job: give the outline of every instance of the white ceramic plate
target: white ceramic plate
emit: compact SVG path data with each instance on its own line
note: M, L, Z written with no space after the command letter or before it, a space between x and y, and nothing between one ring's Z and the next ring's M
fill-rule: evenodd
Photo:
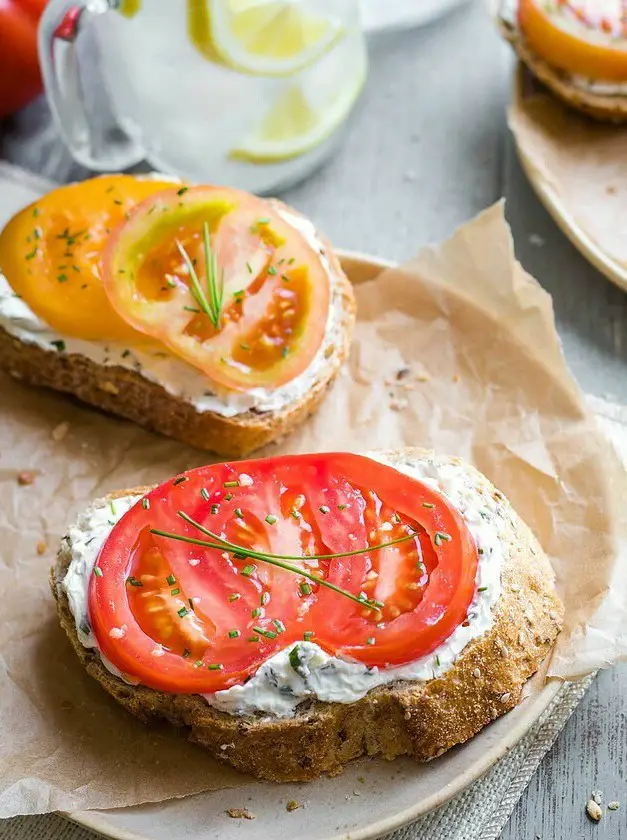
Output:
M354 762L340 776L304 783L282 785L258 782L242 787L206 793L181 799L130 808L101 811L79 811L65 814L70 820L114 840L241 840L245 838L271 838L277 840L370 840L411 822L454 797L479 778L520 740L545 709L558 691L559 682L544 684L544 673L538 673L527 685L526 697L517 708L487 727L470 741L428 764L420 765L408 759L398 759L392 762L365 760ZM343 268L354 283L362 282L377 275L391 264L366 256L340 252ZM255 820L232 819L225 814L227 808L245 808L255 815ZM304 808L287 813L285 804L292 799L304 804Z
M520 145L516 142L517 152L524 171L537 196L565 235L588 261L612 282L627 292L627 268L609 257L580 226L564 204L561 198L548 182L541 176ZM525 68L520 62L514 77L513 99L515 104L520 102L524 94Z

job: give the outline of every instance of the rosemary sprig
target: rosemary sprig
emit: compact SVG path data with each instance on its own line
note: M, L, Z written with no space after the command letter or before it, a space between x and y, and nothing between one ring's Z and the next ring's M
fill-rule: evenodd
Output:
M241 546L222 538L191 518L183 511L176 511L180 517L204 534L210 537L214 542L197 539L184 535L154 529L150 529L152 534L205 547L229 552L239 559L255 559L294 573L315 583L328 588L363 606L379 610L385 606L382 602L357 596L301 568L285 561L306 559L319 560L325 560L359 555L391 546L415 538L414 533L377 545L346 552L322 555L295 556L291 555L279 555L258 551Z
M190 290L199 307L209 318L215 329L219 330L223 303L224 291L224 271L218 268L217 257L210 244L209 229L207 221L203 225L203 240L205 260L205 268L207 293L203 288L198 277L194 264L188 253L181 242L177 240L177 247L184 260L189 272L191 284Z

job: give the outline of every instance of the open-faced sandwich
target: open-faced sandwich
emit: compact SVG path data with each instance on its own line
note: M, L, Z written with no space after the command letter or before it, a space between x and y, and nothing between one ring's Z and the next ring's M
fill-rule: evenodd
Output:
M627 15L624 0L495 0L499 4L498 17L502 32L514 47L518 55L537 77L564 101L595 118L615 122L627 122Z
M89 403L190 444L228 456L244 455L290 431L316 408L347 354L354 321L354 296L334 252L308 220L287 206L230 188L206 186L190 187L153 178L113 175L59 188L18 213L0 233L0 367L24 381L70 393Z
M459 460L415 449L355 455L343 453L291 456L208 466L186 472L156 487L125 490L92 503L64 538L51 579L60 619L85 669L127 709L144 721L166 719L221 760L259 777L279 781L312 779L322 773L337 773L348 760L367 754L428 760L465 741L519 702L523 686L550 650L561 627L562 607L554 588L551 566L539 544L505 498L481 473Z

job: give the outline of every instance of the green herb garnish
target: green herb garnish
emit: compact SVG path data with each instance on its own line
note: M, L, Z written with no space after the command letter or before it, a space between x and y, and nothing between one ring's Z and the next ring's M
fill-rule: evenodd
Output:
M190 292L202 310L207 316L216 330L219 330L222 311L224 292L224 272L219 270L216 254L211 248L208 223L204 222L203 227L203 242L204 246L206 293L201 284L193 261L182 244L177 240L176 244L188 269L191 283Z

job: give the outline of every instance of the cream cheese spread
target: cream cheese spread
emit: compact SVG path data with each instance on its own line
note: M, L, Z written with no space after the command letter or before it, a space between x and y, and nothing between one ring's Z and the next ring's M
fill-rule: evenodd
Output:
M140 373L144 378L161 386L170 394L192 404L198 412L214 412L226 417L232 417L253 409L262 412L277 411L303 398L318 380L325 378L333 361L332 346L343 341L343 310L340 285L329 263L314 226L309 220L281 208L277 210L287 223L297 230L317 253L329 277L331 289L331 300L324 339L316 355L306 370L288 383L275 389L256 388L245 391L221 391L199 370L172 355L161 347L132 347L125 343L88 341L61 335L53 330L34 314L22 299L15 294L4 275L0 271L0 326L20 341L64 354L79 354L104 367L117 366Z
M202 696L211 706L234 715L261 715L281 718L294 716L298 706L308 700L344 703L356 702L377 686L406 681L425 681L445 674L469 642L485 633L492 625L494 608L501 594L501 571L504 560L502 532L507 522L507 507L492 495L488 485L478 484L476 475L463 464L453 464L436 456L385 458L376 453L369 453L369 457L389 465L429 486L446 497L460 513L476 543L479 555L474 594L465 623L457 627L445 642L429 655L403 665L384 668L370 668L358 662L329 655L313 642L298 642L280 651L267 660L245 684ZM113 526L140 497L130 496L115 501L113 511L107 502L98 502L85 511L69 531L66 540L72 558L66 575L61 584L67 595L80 640L87 647L98 647L89 625L87 597L89 579L101 548ZM119 672L103 659L105 665L120 677ZM294 647L298 647L296 655L289 657Z

